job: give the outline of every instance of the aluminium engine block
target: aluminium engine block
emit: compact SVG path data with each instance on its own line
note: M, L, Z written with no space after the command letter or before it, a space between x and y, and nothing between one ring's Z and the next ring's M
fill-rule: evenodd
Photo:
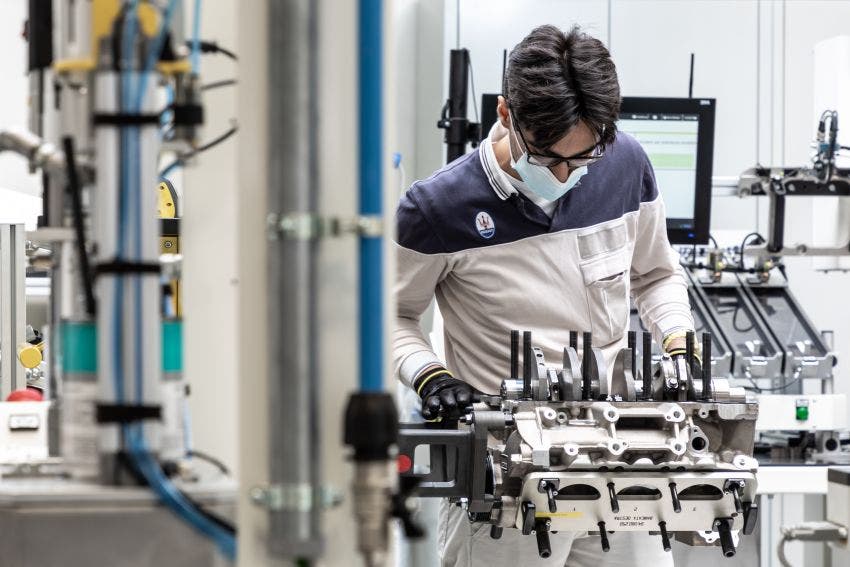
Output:
M593 348L586 333L580 359L575 337L564 351L564 359L558 367L547 366L541 351L532 347L530 333L525 333L522 379L518 378L518 333L512 333L511 377L503 381L500 396L485 396L450 430L434 424L402 424L398 451L412 464L416 446L430 445L430 472L419 475L413 466L401 476L417 481L419 496L449 496L466 507L471 521L491 523L491 537L500 538L503 529L517 529L536 536L541 557L550 553L548 532L565 531L598 533L603 550L609 550L608 533L615 531L641 531L661 534L662 544L669 551L672 537L690 545L720 545L725 556L735 555L737 536L752 533L759 513L755 502L757 461L752 457L758 406L740 390L698 368L692 334L688 338L688 355L686 360L665 358L652 366L645 357L642 371L636 371L635 338L618 354L610 383L601 351Z

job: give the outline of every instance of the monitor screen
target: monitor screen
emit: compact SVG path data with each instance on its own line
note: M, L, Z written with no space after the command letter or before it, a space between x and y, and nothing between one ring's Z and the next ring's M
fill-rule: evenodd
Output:
M630 134L639 142L647 154L654 170L657 184L666 205L668 236L673 244L696 244L707 243L710 218L711 174L713 147L713 130L715 101L711 99L682 99L625 97L623 102L617 126L620 131Z

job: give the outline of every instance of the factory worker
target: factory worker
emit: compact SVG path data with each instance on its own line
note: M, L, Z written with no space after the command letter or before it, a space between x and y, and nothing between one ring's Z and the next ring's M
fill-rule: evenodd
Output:
M594 345L602 348L610 368L617 351L626 346L631 297L636 302L642 321L669 353L682 352L685 333L693 328L685 278L667 238L664 206L646 153L632 137L617 131L620 91L615 66L605 45L576 28L566 33L551 25L534 29L509 55L497 121L479 148L411 186L401 200L397 214L397 327L393 339L394 364L399 378L420 396L424 418L455 417L479 392L496 393L509 371L509 330L530 329L549 362L560 360L571 330L592 332ZM445 566L551 565L556 566L672 565L671 555L663 551L660 537L641 533L616 532L610 536L611 551L603 554L598 539L560 532L552 536L552 556L545 560L538 557L535 538L507 529L499 541L489 538L489 524L469 524L465 511L444 501L441 507L439 533L441 563ZM420 317L435 296L444 320L445 361L437 357L420 327Z

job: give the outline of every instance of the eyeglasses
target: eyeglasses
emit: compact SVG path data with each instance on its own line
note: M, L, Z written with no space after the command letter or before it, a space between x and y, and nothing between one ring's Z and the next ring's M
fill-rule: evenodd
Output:
M514 130L518 135L528 155L528 160L531 164L550 168L554 167L562 163L566 163L568 168L574 169L586 166L599 160L605 155L605 146L601 141L605 131L604 124L599 135L598 140L592 147L571 156L563 156L556 154L534 152L529 149L529 145L525 139L514 115L511 110L511 124Z

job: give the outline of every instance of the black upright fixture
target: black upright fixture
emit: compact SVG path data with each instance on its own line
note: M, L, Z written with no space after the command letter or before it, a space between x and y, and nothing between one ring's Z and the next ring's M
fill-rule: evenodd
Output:
M471 143L473 147L477 147L481 136L481 123L471 122L467 117L467 111L470 59L468 49L454 49L450 52L449 97L443 107L441 116L437 123L437 127L446 131L444 141L447 146L446 163L452 162L466 153L467 144Z

